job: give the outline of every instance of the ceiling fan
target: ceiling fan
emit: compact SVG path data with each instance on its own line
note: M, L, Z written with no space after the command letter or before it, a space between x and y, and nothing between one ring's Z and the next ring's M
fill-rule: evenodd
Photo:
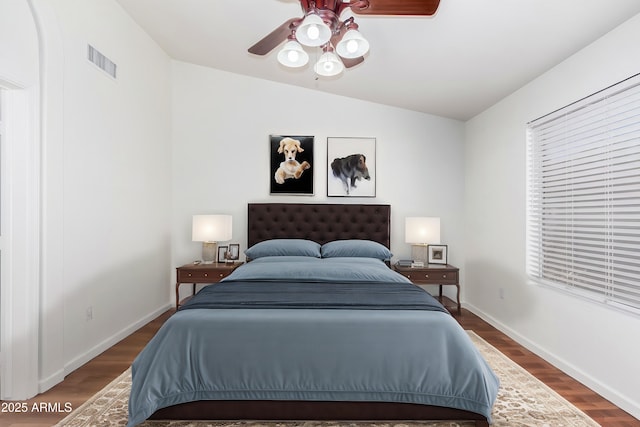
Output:
M303 17L289 19L248 49L250 53L264 56L286 40L284 47L278 54L278 61L285 66L294 68L304 66L308 61L308 55L301 45L321 48L323 53L314 67L316 73L323 76L333 76L339 74L343 69L352 67L364 61L363 55L369 50L369 44L359 32L353 16L341 21L341 13L350 8L355 15L379 15L430 16L435 13L441 0L299 0L304 14Z

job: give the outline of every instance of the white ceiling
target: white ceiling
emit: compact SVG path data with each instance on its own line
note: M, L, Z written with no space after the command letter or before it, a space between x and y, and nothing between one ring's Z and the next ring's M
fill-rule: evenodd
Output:
M298 0L117 0L139 25L174 59L255 77L461 120L469 119L640 12L640 0L442 0L438 12L432 17L385 17L355 16L362 34L369 40L371 48L363 63L347 70L337 78L316 78L311 65L317 53L310 50L311 63L300 70L287 69L276 61L277 48L264 57L247 53L248 48L289 18L303 16Z

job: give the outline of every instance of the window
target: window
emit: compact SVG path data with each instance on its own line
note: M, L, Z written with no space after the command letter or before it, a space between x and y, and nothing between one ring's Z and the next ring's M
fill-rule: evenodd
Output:
M599 92L529 123L527 127L527 274L537 283L546 284L596 299L604 303L640 313L640 73Z

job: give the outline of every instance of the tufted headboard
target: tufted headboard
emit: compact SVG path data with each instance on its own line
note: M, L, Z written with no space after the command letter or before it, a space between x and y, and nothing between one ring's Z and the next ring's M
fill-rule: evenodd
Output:
M322 244L333 240L352 239L366 239L378 242L390 249L390 205L372 204L319 204L277 203L249 203L248 208L248 247L265 240L280 238L302 238L312 240Z

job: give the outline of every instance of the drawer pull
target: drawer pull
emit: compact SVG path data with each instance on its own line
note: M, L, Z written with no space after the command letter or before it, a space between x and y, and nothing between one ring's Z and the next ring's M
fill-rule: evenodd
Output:
M428 274L427 274L425 274L425 278L427 278L428 280L429 276Z
M204 277L208 277L208 274L206 273L204 273Z
M192 274L190 273L187 274L189 275L187 276L192 277Z
M224 273L220 273L219 276L220 277L224 277Z
M445 274L443 274L443 279L446 279L447 277L447 275Z

